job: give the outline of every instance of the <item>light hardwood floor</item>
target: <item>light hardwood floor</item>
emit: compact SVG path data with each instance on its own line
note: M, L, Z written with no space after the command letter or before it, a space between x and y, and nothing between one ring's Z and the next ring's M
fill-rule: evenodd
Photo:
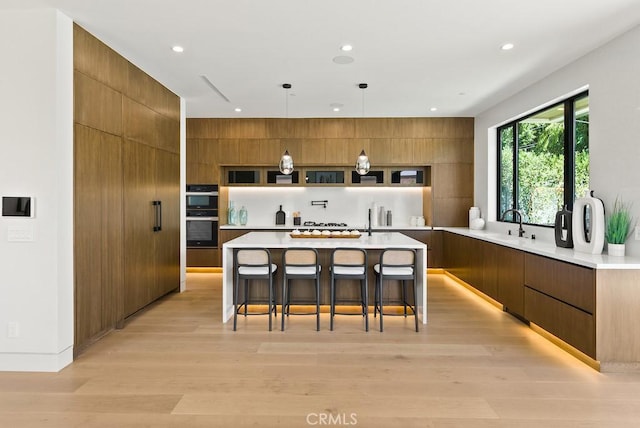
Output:
M0 427L278 427L339 426L386 427L640 427L640 375L598 373L554 346L511 317L441 275L429 275L428 306L429 323L416 334L412 327L412 318L385 317L385 333L377 331L377 324L371 316L371 330L365 334L360 317L336 317L335 332L328 331L328 317L324 313L320 332L314 331L314 317L291 317L285 332L267 330L266 317L257 316L239 319L238 332L220 321L220 278L219 274L188 274L188 292L171 295L132 320L121 330L112 332L59 373L0 373Z

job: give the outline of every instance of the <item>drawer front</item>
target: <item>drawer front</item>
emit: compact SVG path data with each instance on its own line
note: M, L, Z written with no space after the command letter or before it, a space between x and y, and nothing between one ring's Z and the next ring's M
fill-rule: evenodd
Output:
M595 312L595 270L531 254L525 254L525 285L555 298L592 314Z
M525 287L525 318L578 349L587 355L595 359L595 321L594 316L530 288Z

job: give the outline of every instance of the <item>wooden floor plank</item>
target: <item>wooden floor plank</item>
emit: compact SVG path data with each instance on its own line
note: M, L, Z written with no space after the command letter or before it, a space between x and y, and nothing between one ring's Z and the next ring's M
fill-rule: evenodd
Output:
M472 428L495 427L543 428L640 427L640 374L598 373L544 339L517 320L442 275L429 275L428 304L429 323L415 333L412 317L385 317L385 333L378 332L376 319L370 317L370 331L365 333L362 318L351 316L336 317L335 331L328 331L328 313L321 314L321 332L315 332L315 317L290 316L284 332L279 331L280 314L272 332L267 331L267 316L240 317L236 333L230 323L221 323L221 274L189 273L186 292L171 295L129 320L123 329L111 332L59 373L0 373L0 427L155 427L291 427L320 425L320 417L367 427L393 427Z

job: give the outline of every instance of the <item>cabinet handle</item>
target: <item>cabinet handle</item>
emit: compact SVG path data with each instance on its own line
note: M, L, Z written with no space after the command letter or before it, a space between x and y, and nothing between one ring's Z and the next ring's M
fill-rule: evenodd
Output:
M154 207L154 221L153 232L157 232L162 230L162 212L161 201L157 200L151 202Z

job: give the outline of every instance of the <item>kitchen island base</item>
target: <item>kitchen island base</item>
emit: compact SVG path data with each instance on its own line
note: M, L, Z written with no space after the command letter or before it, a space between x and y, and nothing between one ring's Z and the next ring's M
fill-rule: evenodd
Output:
M287 248L298 247L309 247L318 249L320 263L322 267L321 282L321 304L328 307L330 303L329 282L329 268L331 252L337 247L363 248L368 252L369 285L370 307L374 302L370 299L374 296L375 278L372 265L378 263L381 251L390 248L410 248L416 250L417 290L416 302L420 321L426 324L427 320L427 308L426 293L427 279L426 270L427 262L426 258L427 250L426 245L401 233L394 232L382 233L374 233L370 236L364 235L358 239L292 239L287 232L252 232L227 242L223 246L223 278L222 321L227 322L233 315L233 265L234 249L261 246L271 250L273 262L281 266L282 256L282 251ZM281 269L278 269L276 279L276 295L277 303L281 300L281 291L282 277ZM395 299L396 295L392 294L390 299ZM306 295L296 296L304 299ZM400 295L398 290L398 301Z

